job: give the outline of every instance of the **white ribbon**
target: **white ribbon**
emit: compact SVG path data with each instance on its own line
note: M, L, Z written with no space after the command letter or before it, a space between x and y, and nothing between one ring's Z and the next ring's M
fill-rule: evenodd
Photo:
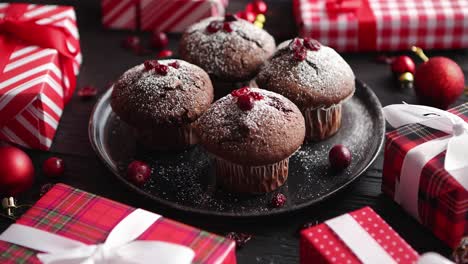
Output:
M399 127L409 124L418 123L437 130L442 131L449 135L428 141L413 148L407 153L403 161L400 180L396 182L395 195L395 201L400 204L403 208L416 218L420 220L418 209L418 198L419 184L421 173L425 165L432 159L441 153L446 150L444 169L458 182L468 191L468 124L460 117L454 114L436 108L418 105L400 104L386 106L382 109L386 120L394 127Z
M377 263L382 264L396 264L397 262L379 245L356 220L350 214L346 214L324 222L325 224L332 229L335 234L344 242L363 264L373 264Z
M195 255L194 251L187 247L170 243L158 241L135 241L138 237L150 227L150 226L162 216L140 209L136 209L118 224L112 230L103 244L92 245L88 245L81 242L27 226L18 224L12 224L5 232L0 235L0 240L23 246L28 248L46 253L37 254L38 259L45 264L105 264L109 263L116 264L165 263L186 264L191 263Z

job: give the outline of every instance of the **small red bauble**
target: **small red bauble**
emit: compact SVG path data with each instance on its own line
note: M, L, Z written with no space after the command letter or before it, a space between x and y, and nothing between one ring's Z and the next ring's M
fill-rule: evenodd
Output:
M133 161L128 165L127 172L127 176L128 180L129 180L136 185L141 186L145 184L149 179L151 174L151 168L147 163L140 161Z
M27 190L32 186L34 179L34 167L32 162L29 156L23 151L18 148L10 146L0 147L0 194L8 196L14 196L23 192Z
M152 47L158 49L162 49L166 47L168 45L169 41L168 37L167 37L166 33L157 31L155 32L153 32L151 43Z
M339 144L340 145L336 145L330 150L329 155L329 161L332 168L336 170L342 170L349 166L352 158L351 153L348 148L343 145Z
M254 98L248 94L242 94L244 95L240 95L237 99L237 104L239 108L243 111L247 111L251 110L254 106Z
M256 14L254 12L245 10L247 11L242 11L237 13L236 15L240 18L248 21L252 23L254 22L256 18Z
M63 175L65 168L64 161L60 158L56 157L52 157L44 161L42 169L44 174L49 177L53 177L54 178Z
M276 193L278 194L274 195L271 201L271 205L276 208L279 208L284 206L287 200L286 196L285 195L281 193Z
M137 36L128 36L122 40L122 47L126 49L133 49L138 46L139 46L141 42L139 37Z
M463 71L453 60L443 57L434 57L418 66L414 77L415 91L417 95L423 103L443 109L447 109L450 104L454 103L463 92L465 83Z
M78 90L77 94L80 98L84 99L88 99L93 97L97 95L97 88L93 86L89 85Z
M163 50L158 53L158 58L162 58L171 57L173 54L174 53L170 50Z
M391 63L391 69L394 74L398 76L406 72L409 72L414 74L415 70L415 64L413 60L408 56L399 56L395 58L394 58L392 62Z
M252 11L257 14L265 14L267 12L268 8L267 4L264 1L260 0L255 0L252 4Z

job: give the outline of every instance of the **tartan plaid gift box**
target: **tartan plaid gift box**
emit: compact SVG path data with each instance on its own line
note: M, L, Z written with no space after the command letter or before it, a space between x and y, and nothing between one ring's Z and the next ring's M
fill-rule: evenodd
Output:
M369 207L363 208L343 215L327 221L326 222L301 231L300 250L300 264L316 264L339 263L357 264L366 263L395 263L406 264L415 263L418 258L418 253L413 249L378 215Z
M29 148L48 150L52 143L64 106L71 97L75 88L76 79L82 59L80 49L79 37L74 9L68 6L0 3L0 139Z
M419 177L419 186L415 193L416 201L409 201L415 203L415 208L417 216L410 212L415 217L425 226L431 230L437 237L453 248L457 246L463 236L468 235L468 191L444 169L444 165L446 150L431 159L427 163L421 164L422 168L420 175L412 175ZM384 162L382 188L383 192L398 201L396 194L401 181L402 170L404 161L410 151L423 144L447 136L447 134L429 127L417 123L403 126L386 134L386 141L384 155ZM468 102L447 111L462 118L465 122L468 121ZM409 167L416 167L418 162L414 161L414 164L408 164ZM403 203L408 201L399 202L407 210Z
M136 209L62 184L57 184L15 223L29 226L88 244L102 243L114 227ZM219 236L164 218L160 218L149 227L137 240L144 240L163 241L189 247L196 253L192 263L219 263L232 264L236 263L234 242ZM0 263L41 263L36 256L38 252L16 245L0 241Z
M294 13L300 34L304 37L311 37L317 39L324 44L332 47L340 51L386 51L409 50L411 46L416 45L425 49L445 49L468 48L468 1L464 0L293 0L293 7Z
M102 22L105 28L138 30L139 29L147 31L176 32L183 32L188 26L205 18L212 16L223 16L229 0L101 0L102 14Z

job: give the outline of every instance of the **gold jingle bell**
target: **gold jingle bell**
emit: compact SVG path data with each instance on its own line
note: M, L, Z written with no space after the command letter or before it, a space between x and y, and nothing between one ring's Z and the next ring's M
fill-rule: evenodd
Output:
M402 88L412 88L414 80L414 76L413 75L411 72L406 72L402 74L398 77L398 80Z

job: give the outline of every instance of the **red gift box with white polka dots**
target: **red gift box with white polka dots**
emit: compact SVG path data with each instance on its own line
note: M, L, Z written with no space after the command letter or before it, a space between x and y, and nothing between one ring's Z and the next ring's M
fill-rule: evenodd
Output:
M355 264L366 263L371 263L359 257L352 249L354 247L348 244L329 226L326 222L301 231L300 250L300 264L344 263ZM416 263L419 254L412 248L377 214L370 207L366 207L347 214L357 224L361 227L364 232L370 235L369 239L374 240L378 246L382 249L393 263L407 264ZM366 247L366 243L360 240L360 244L353 246ZM383 261L378 264L385 264Z

